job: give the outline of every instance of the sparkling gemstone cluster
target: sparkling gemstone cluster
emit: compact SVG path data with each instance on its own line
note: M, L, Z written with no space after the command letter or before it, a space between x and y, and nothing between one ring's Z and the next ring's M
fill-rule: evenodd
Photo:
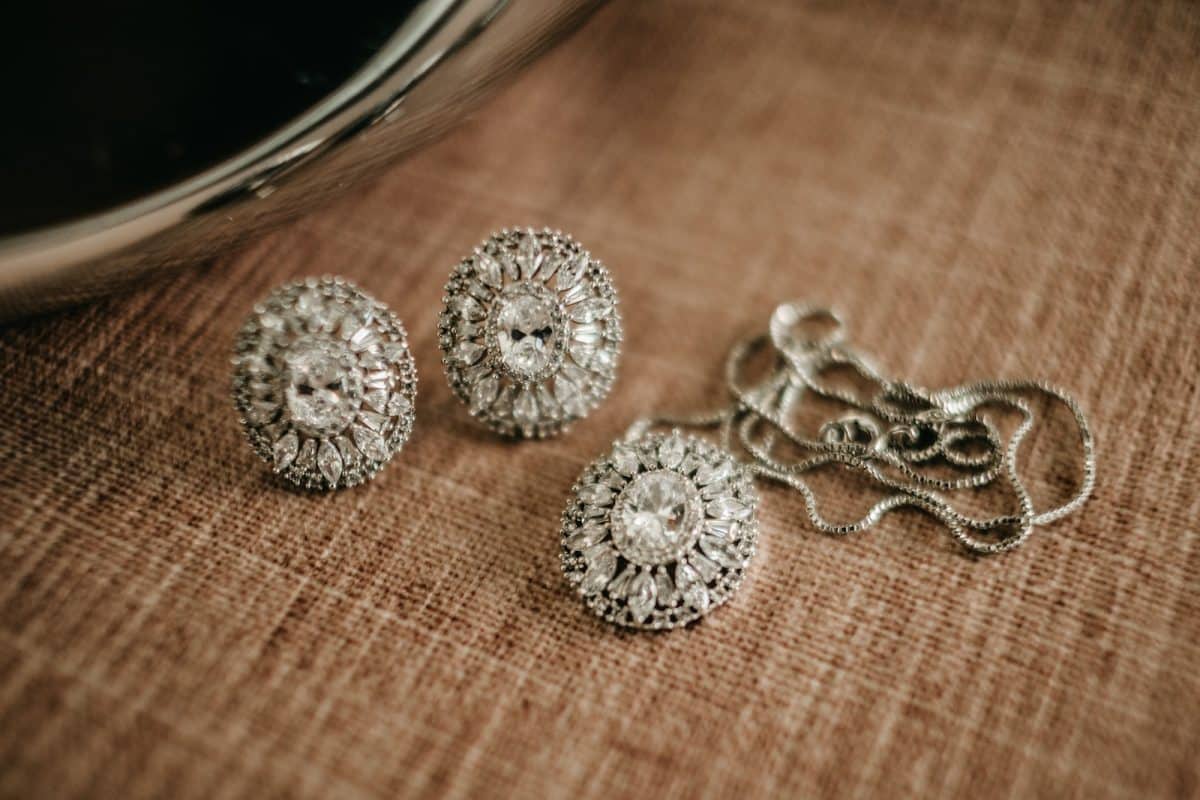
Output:
M610 392L615 376L622 332L616 294L608 271L575 241L560 232L506 229L491 237L455 268L446 287L445 306L439 321L439 338L449 385L474 416L501 434L525 437L542 437L556 434L594 409Z
M757 498L750 475L726 451L707 442L674 433L648 435L634 442L620 443L584 471L563 514L561 557L565 576L598 615L616 624L637 628L665 629L686 625L727 600L739 585L757 542Z
M287 480L304 488L327 489L357 485L375 474L407 442L414 420L416 375L403 324L384 306L341 278L325 278L284 285L256 307L237 337L234 359L234 399L250 441L256 452Z

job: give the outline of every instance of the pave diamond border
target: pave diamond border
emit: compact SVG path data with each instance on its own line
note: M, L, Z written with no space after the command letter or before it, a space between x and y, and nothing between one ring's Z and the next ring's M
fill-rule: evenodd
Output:
M575 240L560 231L506 228L492 235L454 268L446 285L438 329L445 373L452 391L483 424L502 435L520 438L541 438L557 435L595 409L609 394L615 380L623 334L617 295L608 270ZM513 370L502 361L498 344L497 299L513 286L540 287L550 291L558 302L557 318L564 329L557 332L554 368L527 375Z
M709 442L674 431L668 434L649 434L633 442L617 442L611 451L589 464L573 487L562 516L560 559L565 578L594 613L612 623L629 628L659 630L676 628L692 623L730 599L743 580L746 569L756 550L758 497L751 474L727 451ZM670 470L691 481L703 504L701 531L689 548L673 562L652 566L633 563L620 552L613 540L613 513L624 490L636 477L658 470Z
M388 307L343 278L327 276L296 281L278 287L255 307L236 336L233 359L233 399L250 446L275 472L298 488L328 490L359 485L373 476L407 443L415 421L416 371L403 323ZM354 422L338 433L319 437L305 432L290 419L283 396L281 356L293 342L322 335L342 341L357 358L366 381Z

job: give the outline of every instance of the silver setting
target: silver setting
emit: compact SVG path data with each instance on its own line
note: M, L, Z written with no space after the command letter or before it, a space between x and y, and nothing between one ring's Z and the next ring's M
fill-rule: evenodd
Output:
M445 289L444 308L439 321L439 340L450 388L486 426L504 435L528 438L554 436L591 412L609 395L615 376L623 336L616 292L607 269L570 237L560 232L504 229L487 240L455 268Z
M561 533L561 564L566 578L594 612L611 623L638 629L668 629L690 624L729 599L740 584L756 548L758 499L751 474L730 453L712 443L675 432L647 434L633 441L616 443L611 452L593 462L581 475L564 510Z
M283 285L256 306L240 331L234 347L233 398L254 451L285 479L302 488L327 490L357 485L369 479L401 449L410 435L415 417L416 371L402 323L386 306L339 277L314 278Z

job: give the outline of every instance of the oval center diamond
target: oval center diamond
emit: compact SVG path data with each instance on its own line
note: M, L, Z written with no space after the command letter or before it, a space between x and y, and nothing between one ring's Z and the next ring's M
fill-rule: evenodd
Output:
M559 329L561 322L557 303L549 293L521 291L501 298L495 319L496 341L501 361L509 370L522 377L541 376L557 367Z
M345 430L355 418L361 404L363 378L355 357L343 343L325 338L313 338L298 342L289 348L284 358L283 387L287 411L294 424L303 432L315 437L331 436Z
M699 533L702 510L698 491L689 479L670 470L663 469L642 474L625 488L614 507L612 518L613 540L618 549L629 561L648 566L673 562L694 545Z

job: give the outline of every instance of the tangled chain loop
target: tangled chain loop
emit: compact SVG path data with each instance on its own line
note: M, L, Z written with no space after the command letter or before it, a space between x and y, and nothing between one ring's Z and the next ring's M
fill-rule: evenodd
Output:
M1013 549L1025 541L1035 527L1053 522L1079 509L1091 494L1095 479L1094 445L1090 428L1079 404L1063 390L1038 380L988 380L932 391L888 379L842 342L842 322L835 312L798 303L784 303L773 312L768 333L752 336L736 344L727 357L725 377L732 404L713 412L684 417L658 417L639 420L630 427L626 438L637 438L656 426L717 428L722 446L743 451L753 473L792 487L803 495L812 525L828 534L843 535L870 528L891 510L906 507L922 509L942 522L955 540L972 553L991 554ZM1080 438L1082 479L1073 496L1061 505L1038 512L1018 471L1018 452L1023 439L1036 423L1030 400L1039 396L1063 403L1072 414ZM823 517L805 475L828 465L840 465L865 475L886 493L857 521L838 525ZM1014 499L1011 513L977 518L957 510L950 501L956 494L998 483L1006 483ZM846 405L851 413L821 425L817 438L804 437L788 421L808 394ZM874 390L870 397L829 385L825 380L830 372L849 369ZM748 361L768 347L774 348L774 366L762 380L747 384L743 377ZM1018 414L1020 421L1005 442L991 411ZM802 457L785 459L774 453L781 442L788 442ZM831 324L832 331L818 337L801 331L818 323ZM923 468L939 464L951 469L952 478L931 474Z

